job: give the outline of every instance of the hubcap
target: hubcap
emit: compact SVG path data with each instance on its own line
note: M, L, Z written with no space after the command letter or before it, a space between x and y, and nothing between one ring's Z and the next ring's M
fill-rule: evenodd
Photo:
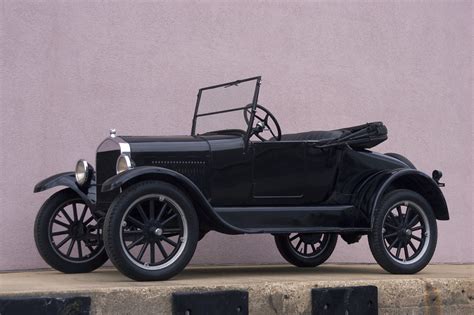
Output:
M80 222L75 222L71 227L71 234L73 239L80 239L86 235L87 228L86 227L83 223L79 221Z

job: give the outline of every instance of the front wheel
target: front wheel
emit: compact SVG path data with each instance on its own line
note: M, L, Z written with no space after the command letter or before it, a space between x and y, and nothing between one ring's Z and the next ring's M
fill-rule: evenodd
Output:
M398 274L412 274L417 272L424 268L430 261L434 253L437 241L437 227L436 220L431 207L427 201L420 195L413 191L401 189L390 192L382 200L381 206L375 214L374 218L373 229L368 238L371 251L377 262L388 272Z
M64 273L83 273L92 271L103 265L108 258L103 245L100 225L92 214L90 209L78 195L70 189L64 189L52 195L42 206L37 215L34 226L34 236L37 249L44 260L48 264L53 268Z
M198 241L199 233L198 219L192 204L185 194L174 186L164 182L156 181L146 181L134 185L123 191L114 201L109 209L104 222L104 243L110 259L117 269L130 278L141 281L164 280L171 278L183 270L193 256Z
M287 234L275 235L275 242L280 253L285 260L294 265L300 267L315 267L325 262L331 255L336 247L337 239L337 234L327 233L314 233L310 234L306 233L293 233Z

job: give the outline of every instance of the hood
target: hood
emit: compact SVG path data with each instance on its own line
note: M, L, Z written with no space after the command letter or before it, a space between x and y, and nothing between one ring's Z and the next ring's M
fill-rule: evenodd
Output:
M154 153L169 152L167 153L178 152L196 152L209 151L209 145L204 139L194 136L121 136L121 139L130 145L132 155L135 153L143 153L147 152Z
M120 136L120 139L121 138L129 143L143 143L164 142L195 142L202 141L201 137L186 135L171 135L169 136Z

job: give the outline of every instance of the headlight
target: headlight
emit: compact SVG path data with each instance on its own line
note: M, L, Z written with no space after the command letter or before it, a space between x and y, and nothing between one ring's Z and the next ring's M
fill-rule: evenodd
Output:
M86 183L89 179L91 172L91 167L86 160L81 159L77 162L75 170L75 174L76 182L80 185L82 185Z
M124 154L121 154L117 160L116 165L116 173L118 174L122 172L126 171L132 168L133 167L132 162L129 156Z

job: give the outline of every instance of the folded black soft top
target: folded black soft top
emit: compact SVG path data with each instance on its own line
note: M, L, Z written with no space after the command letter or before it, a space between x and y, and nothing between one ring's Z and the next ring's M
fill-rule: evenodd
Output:
M370 148L386 140L388 132L386 126L381 122L372 122L361 125L350 127L327 131L314 131L291 134L282 135L281 140L284 141L320 141L322 146L331 146L345 144L357 149Z

